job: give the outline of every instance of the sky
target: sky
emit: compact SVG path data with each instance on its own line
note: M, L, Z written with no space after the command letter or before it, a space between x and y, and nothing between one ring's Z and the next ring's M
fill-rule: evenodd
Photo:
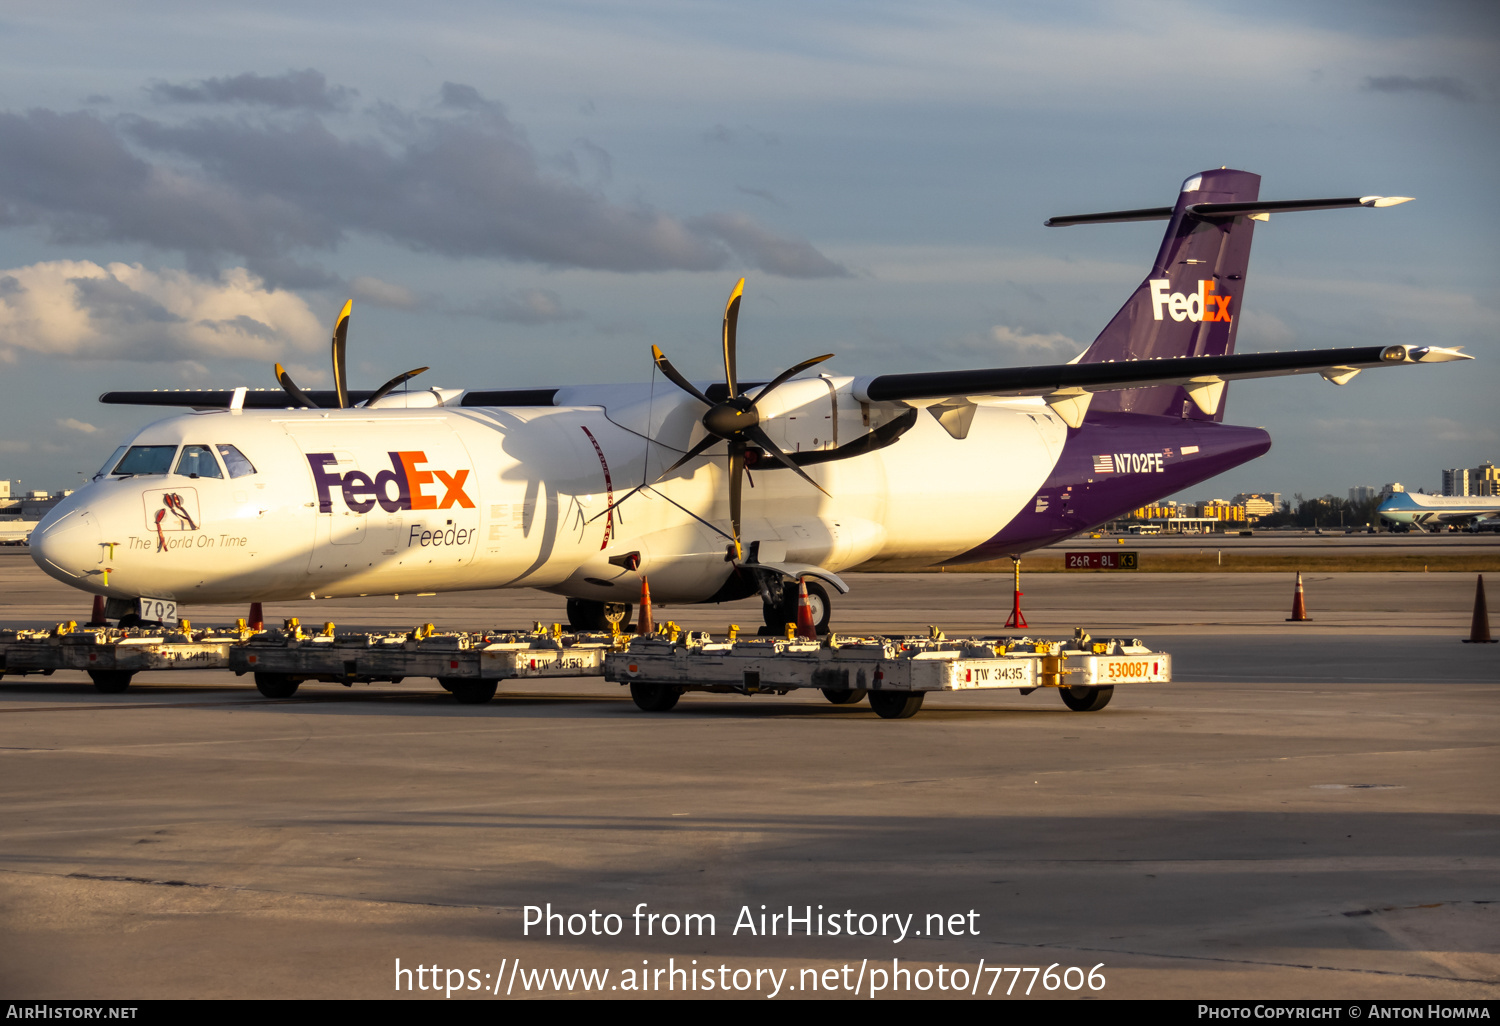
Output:
M1493 4L1037 2L591 2L131 3L12 0L0 9L0 474L23 490L72 488L159 411L97 404L107 389L271 387L278 359L304 387L329 386L328 339L336 312L351 297L350 379L366 389L414 366L431 365L419 384L495 388L646 380L653 342L692 378L715 378L722 306L737 277L748 278L740 322L741 377L752 378L832 350L831 373L859 374L1062 362L1084 349L1150 268L1162 223L1043 228L1047 216L1168 204L1192 172L1225 165L1262 174L1262 199L1401 194L1417 200L1397 207L1279 215L1257 228L1237 345L1242 352L1371 344L1463 345L1475 363L1366 372L1340 388L1314 377L1235 383L1225 420L1270 429L1271 453L1180 496L1200 499L1256 490L1318 495L1395 481L1436 491L1442 469L1500 459L1499 207L1493 195L1500 163L1500 17Z

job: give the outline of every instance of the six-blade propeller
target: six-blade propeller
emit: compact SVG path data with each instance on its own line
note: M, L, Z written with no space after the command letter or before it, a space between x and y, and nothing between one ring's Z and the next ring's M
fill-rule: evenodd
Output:
M335 324L332 339L332 352L333 374L338 409L350 407L346 370L345 351L349 320L352 310L352 300L346 302ZM275 365L275 373L279 384L299 406L316 409L319 405L297 385L278 361ZM369 407L407 381L430 368L422 367L400 374L384 384L361 404Z
M708 435L658 476L659 480L721 442L727 443L729 466L729 498L734 558L741 558L740 538L743 478L745 473L747 451L753 445L792 470L824 494L829 494L773 442L762 427L758 404L774 390L797 374L832 357L827 354L808 359L784 371L760 389L753 399L740 390L737 372L736 331L744 284L742 277L732 292L724 313L722 339L725 370L726 400L715 402L689 382L668 360L657 346L651 347L655 363L665 377L708 407L701 421Z

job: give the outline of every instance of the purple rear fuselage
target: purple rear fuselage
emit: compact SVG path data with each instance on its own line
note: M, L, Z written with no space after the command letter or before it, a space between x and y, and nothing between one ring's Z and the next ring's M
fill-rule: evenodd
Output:
M1220 424L1212 421L1114 412L1089 413L1081 427L1068 429L1063 451L1047 480L1017 516L987 542L945 562L952 564L991 560L1053 544L1265 454L1272 442L1264 429Z

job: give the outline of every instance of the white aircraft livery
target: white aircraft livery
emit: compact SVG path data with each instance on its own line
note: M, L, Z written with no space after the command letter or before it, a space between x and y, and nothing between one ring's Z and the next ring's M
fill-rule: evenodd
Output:
M736 330L743 280L732 294L723 320L724 381L691 383L653 346L656 367L672 385L592 385L537 389L394 391L422 367L369 392L349 391L343 372L349 305L333 332L334 390L306 393L277 365L282 390L108 393L102 401L192 408L144 427L39 525L31 540L35 561L58 580L108 598L109 614L134 623L151 602L218 603L528 586L567 596L570 623L595 630L628 616L647 579L653 598L671 602L716 602L760 596L769 627L794 618L795 582L807 581L820 631L827 629L832 593L848 591L837 572L854 566L954 564L992 559L1053 543L1254 458L1271 446L1265 430L1222 424L1228 380L1312 372L1343 385L1362 370L1469 359L1454 349L1400 344L1253 355L1233 352L1253 228L1270 213L1393 205L1401 196L1260 202L1258 175L1218 168L1189 178L1173 206L1056 218L1049 225L1157 219L1169 222L1151 271L1089 349L1072 364L860 376L808 373L828 356L805 360L765 383L738 380Z

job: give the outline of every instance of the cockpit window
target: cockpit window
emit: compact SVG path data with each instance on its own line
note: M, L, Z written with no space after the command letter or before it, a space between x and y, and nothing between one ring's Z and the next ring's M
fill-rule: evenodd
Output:
M231 478L237 478L252 475L257 472L253 465L234 445L226 444L217 444L216 448L222 458Z
M190 445L183 446L182 453L177 462L176 471L177 475L199 478L222 478L223 474L210 448L205 445Z
M113 471L113 475L155 475L168 473L177 449L177 445L143 445L130 447Z
M129 447L122 445L116 449L109 459L103 464L93 477L93 479L97 479L106 475L114 468L125 453Z

